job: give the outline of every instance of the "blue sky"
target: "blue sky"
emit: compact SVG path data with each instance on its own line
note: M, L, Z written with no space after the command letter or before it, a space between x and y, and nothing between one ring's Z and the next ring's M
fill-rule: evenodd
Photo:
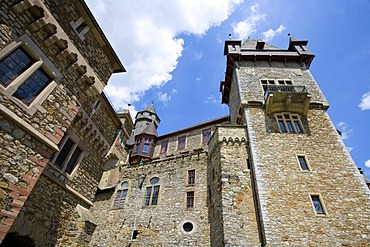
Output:
M126 68L128 72L112 76L106 91L116 110L128 107L128 103L132 104L130 111L133 116L153 101L161 120L158 132L164 134L207 120L223 116L228 114L228 106L220 104L219 82L224 79L225 65L225 58L223 54L224 41L230 33L234 39L260 38L275 46L288 48L288 32L295 38L309 41L308 46L316 56L310 68L311 72L331 105L328 112L337 128L343 133L342 138L349 150L356 164L370 177L370 32L370 0L350 0L346 1L322 0L249 1L237 0L190 0L186 1L172 0L163 1L135 0L87 0L88 5Z

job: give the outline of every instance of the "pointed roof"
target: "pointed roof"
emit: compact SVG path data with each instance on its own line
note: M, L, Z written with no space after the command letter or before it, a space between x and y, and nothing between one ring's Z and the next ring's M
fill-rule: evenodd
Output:
M152 102L150 105L146 107L143 111L146 111L151 112L155 114L156 114L155 107L154 109L154 105Z
M244 49L251 49L255 50L255 48L256 50L257 40L253 39L249 37L248 37L246 41L242 44L241 48ZM264 50L281 50L280 48L270 45L266 43L264 47ZM263 41L259 39L260 43L261 42Z
M153 121L141 132L144 134L152 135L156 137L158 137L158 135L155 124Z

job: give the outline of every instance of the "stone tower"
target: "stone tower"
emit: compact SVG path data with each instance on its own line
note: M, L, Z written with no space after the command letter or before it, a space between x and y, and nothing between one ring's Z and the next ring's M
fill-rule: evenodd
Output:
M158 137L157 130L158 125L160 120L156 112L153 104L151 104L143 110L137 113L135 120L135 129L133 130L129 139L126 143L127 148L130 150L129 162L135 162L143 160L150 160L152 159L157 137Z
M253 225L253 219L242 218L245 222L235 221L233 212L239 210L237 206L238 194L233 191L244 186L252 195L259 241L264 246L278 246L286 243L295 246L319 246L334 245L365 246L369 245L369 189L343 143L327 113L329 105L309 69L314 56L307 47L308 42L290 38L288 50L268 45L259 40L247 39L243 45L240 40L229 40L225 42L224 54L227 56L225 80L221 82L222 103L229 105L231 125L245 126L246 150L244 163L238 154L237 159L222 157L217 161L218 152L222 152L223 145L214 155L210 151L212 159L216 160L210 168L215 167L219 169L221 180L221 189L210 190L221 202L217 205L214 219L210 219L212 246L229 246L250 245L249 235L241 235L236 239L232 237L238 234L236 226L241 225L240 229ZM249 174L249 179L242 179L239 174L244 170ZM245 164L242 170L234 169L241 163ZM230 136L236 131L234 130L228 130ZM221 224L223 233L217 232ZM234 188L230 179L235 178ZM219 127L218 136L223 133ZM246 208L246 209L253 213L253 208ZM212 240L212 234L219 237ZM221 223L212 224L215 220Z

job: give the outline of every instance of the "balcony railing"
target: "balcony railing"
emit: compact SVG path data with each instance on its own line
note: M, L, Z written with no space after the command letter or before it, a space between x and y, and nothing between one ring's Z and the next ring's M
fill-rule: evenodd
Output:
M279 92L286 93L300 93L307 94L308 92L305 86L286 85L264 85L265 91L265 99L267 99L269 93Z

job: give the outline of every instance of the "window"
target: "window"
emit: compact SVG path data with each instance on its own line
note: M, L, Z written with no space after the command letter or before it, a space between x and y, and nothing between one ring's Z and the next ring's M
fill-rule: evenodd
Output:
M207 130L203 130L202 133L202 143L204 144L208 143L209 139L210 141L211 135L211 129L205 129Z
M124 190L118 190L116 194L116 196L114 200L113 208L122 208L124 205L125 199L127 195L128 190L126 189Z
M303 130L299 115L295 114L285 113L281 113L283 114L277 114L275 115L280 131L286 133L286 132L293 133L301 133L304 131Z
M186 207L189 208L193 208L194 206L194 191L189 191L187 192L186 193Z
M143 142L144 142L142 150L142 152L147 153L148 153L150 148L150 144L152 141L152 139L144 138L143 137Z
M281 79L264 79L259 81L261 82L261 83L263 87L264 91L267 91L268 85L293 85L292 81L291 80Z
M37 111L37 109L44 110L42 103L57 85L53 78L61 79L62 75L38 47L26 34L19 38L17 38L23 42L13 42L7 46L0 50L0 92L4 93L8 98L29 114L31 115Z
M67 137L60 150L54 162L54 165L61 169L62 171L68 173L66 174L71 174L74 169L76 166L81 160L83 151L78 147L78 143L74 142L68 137Z
M128 191L128 182L123 182L120 184L120 188L117 190L115 199L114 200L113 204L113 208L122 208L124 205L125 201Z
M185 148L186 136L182 136L178 138L178 149L181 150L179 149L183 149Z
M195 169L191 170L188 170L187 179L188 177L187 181L187 185L194 185L195 183Z
M146 190L144 200L144 204L145 206L156 205L158 204L158 200L160 187L161 186L157 185L159 181L159 177L155 177L150 180L150 182L151 186L146 187Z
M69 129L68 129L64 137L59 146L60 150L54 157L51 162L52 166L53 165L63 172L68 173L66 174L71 175L81 161L84 155L84 150L86 150L87 146L84 142L80 141L76 134Z
M303 170L307 170L307 171L309 170L308 163L305 156L297 155L299 156L297 156L300 167Z
M314 209L316 213L317 214L321 215L325 215L325 213L322 201L319 195L311 195L311 199Z
M71 21L70 24L71 26L75 31L81 40L83 41L85 38L86 33L90 30L88 25L86 23L82 17L81 17L76 21Z
M101 104L100 100L97 100L95 103L91 114L93 114L97 113L99 109Z
M160 153L166 153L167 151L168 145L168 141L165 141L161 143L161 148Z
M183 230L188 233L189 232L191 232L192 231L194 227L192 223L190 222L185 222L182 227L183 227Z

